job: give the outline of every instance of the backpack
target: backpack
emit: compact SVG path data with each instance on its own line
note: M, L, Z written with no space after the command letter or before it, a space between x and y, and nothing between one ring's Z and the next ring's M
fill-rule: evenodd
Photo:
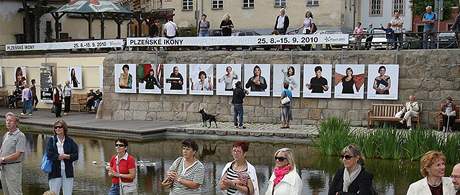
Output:
M312 34L316 32L317 31L317 27L315 23L311 23L311 30L310 34Z

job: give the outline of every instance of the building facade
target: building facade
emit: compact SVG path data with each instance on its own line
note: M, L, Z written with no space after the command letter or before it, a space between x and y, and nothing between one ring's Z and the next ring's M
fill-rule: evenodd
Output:
M372 24L374 28L379 27L381 25L385 26L393 19L395 11L399 11L402 18L404 22L403 29L407 32L412 31L412 24L413 16L411 8L412 5L411 0L361 0L361 21L364 27L366 27Z

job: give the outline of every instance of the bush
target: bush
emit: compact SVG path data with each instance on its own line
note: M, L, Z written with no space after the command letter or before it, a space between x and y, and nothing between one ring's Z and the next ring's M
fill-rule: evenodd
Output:
M350 132L350 123L342 119L334 118L330 118L324 122L320 123L319 134L319 138L317 143L322 153L329 155L339 155L341 150L350 143L351 139Z

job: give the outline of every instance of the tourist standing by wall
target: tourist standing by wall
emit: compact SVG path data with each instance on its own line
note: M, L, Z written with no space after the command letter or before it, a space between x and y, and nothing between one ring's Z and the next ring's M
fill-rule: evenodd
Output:
M284 8L280 9L280 14L276 17L274 29L275 30L279 32L279 34L284 35L285 35L287 30L289 26L289 17L284 13L286 12Z
M61 117L62 105L62 93L61 84L58 84L53 90L53 102L54 110L56 117Z
M35 82L36 83L35 79L32 79L31 81L31 85L30 89L32 93L32 97L33 103L32 101L33 110L34 110L38 109L36 107L38 103L38 100L36 88Z
M63 91L64 101L64 115L67 115L70 111L71 98L72 92L72 88L69 81L66 81L65 84Z
M403 26L404 22L402 18L400 15L399 11L395 11L394 14L394 18L390 21L392 30L393 28L394 34L394 40L395 42L394 47L397 48L401 47L403 43Z
M426 10L422 17L422 23L424 23L423 34L423 49L429 49L434 48L434 43L435 35L434 28L434 24L437 19L437 15L433 12L432 13L432 8L431 6L427 6L425 10Z
M235 84L235 89L234 87L233 92L232 103L234 108L234 112L233 116L234 120L234 126L238 128L244 129L247 127L243 126L243 112L244 114L243 107L243 101L245 97L248 93L243 87L241 81L237 81Z
M220 187L226 195L242 195L246 194L253 195L259 195L258 183L257 178L256 171L255 167L246 160L246 154L249 148L249 144L250 143L246 142L239 141L234 143L231 152L234 160L226 164L222 172L220 183Z
M209 36L209 34L210 22L206 20L207 16L206 14L202 14L201 19L199 22L198 27L198 36L201 37L205 37Z
M21 96L23 104L23 110L21 114L21 115L25 115L27 114L32 115L32 93L30 89L28 84L25 83L24 85L24 89L22 91L22 96Z
M128 153L128 141L125 139L117 139L115 142L116 154L112 156L108 167L106 167L109 176L112 177L112 185L109 191L108 195L121 195L130 194L134 193L137 189L134 180L136 176L136 161L134 157Z
M11 112L7 112L5 116L6 129L7 131L4 135L2 144L0 150L1 177L2 190L4 195L22 195L22 163L25 150L26 138L24 134L19 130L17 126L19 122L17 116Z
M455 32L455 35L457 43L457 47L460 48L460 11L458 8L457 10L457 15L454 23L451 28L452 31Z
M355 50L359 50L361 46L361 40L363 39L364 35L364 30L362 26L361 22L357 22L357 26L355 28L353 32L353 35L355 39Z
M303 184L302 180L297 172L293 152L290 148L282 148L275 152L274 157L275 163L275 167L271 176L268 182L269 182L265 195L302 195L302 188Z
M366 38L365 43L366 41L365 47L368 51L372 46L372 42L375 29L374 29L372 24L369 24L368 28L366 30Z
M163 33L166 38L173 38L177 36L177 26L173 21L173 15L169 15L171 16L168 16L168 22L164 24L163 29Z
M227 13L223 16L223 18L221 22L220 27L222 31L222 36L231 36L232 30L234 27L232 20L230 19L230 15L231 14Z
M283 86L284 88L281 94L281 120L282 124L281 128L289 128L290 119L291 121L292 119L292 114L291 107L293 98L292 96L292 92L289 88L289 83L285 82L284 82Z
M74 174L73 162L78 160L78 147L74 140L67 135L68 129L66 122L61 119L54 122L54 136L48 140L47 145L47 156L49 160L52 160L52 171L48 175L49 184L50 190L56 193L56 194L60 194L61 188L64 195L71 195L73 190Z

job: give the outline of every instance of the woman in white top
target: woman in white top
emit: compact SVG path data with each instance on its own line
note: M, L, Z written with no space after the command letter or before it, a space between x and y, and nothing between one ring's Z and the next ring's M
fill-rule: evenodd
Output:
M213 87L211 80L213 80L208 78L207 79L207 75L205 71L200 71L198 75L198 80L194 82L192 79L193 78L190 78L191 86L192 90L207 91L212 91Z
M275 168L272 175L269 180L269 184L265 195L302 195L302 187L303 183L296 169L295 164L293 153L292 149L286 148L282 148L275 152L274 159L275 157Z
M448 195L455 195L456 193L450 177L444 177L445 173L445 164L446 158L442 152L434 151L429 151L420 159L420 169L421 173L424 178L418 181L411 184L407 192L407 195L433 195L437 194Z
M246 154L249 147L249 143L247 142L238 141L233 144L232 151L232 155L234 160L226 164L222 172L220 183L220 187L224 192L225 195L259 195L258 183L256 173L255 167L246 160Z
M225 86L225 91L233 91L233 82L234 80L238 80L238 75L233 71L231 66L227 66L226 69L226 73L220 78L218 80L219 83L224 82Z
M311 34L312 28L312 23L314 23L313 20L313 16L311 12L309 11L308 10L305 14L305 18L301 27L296 30L297 31L303 28L303 29L302 33L305 34Z

